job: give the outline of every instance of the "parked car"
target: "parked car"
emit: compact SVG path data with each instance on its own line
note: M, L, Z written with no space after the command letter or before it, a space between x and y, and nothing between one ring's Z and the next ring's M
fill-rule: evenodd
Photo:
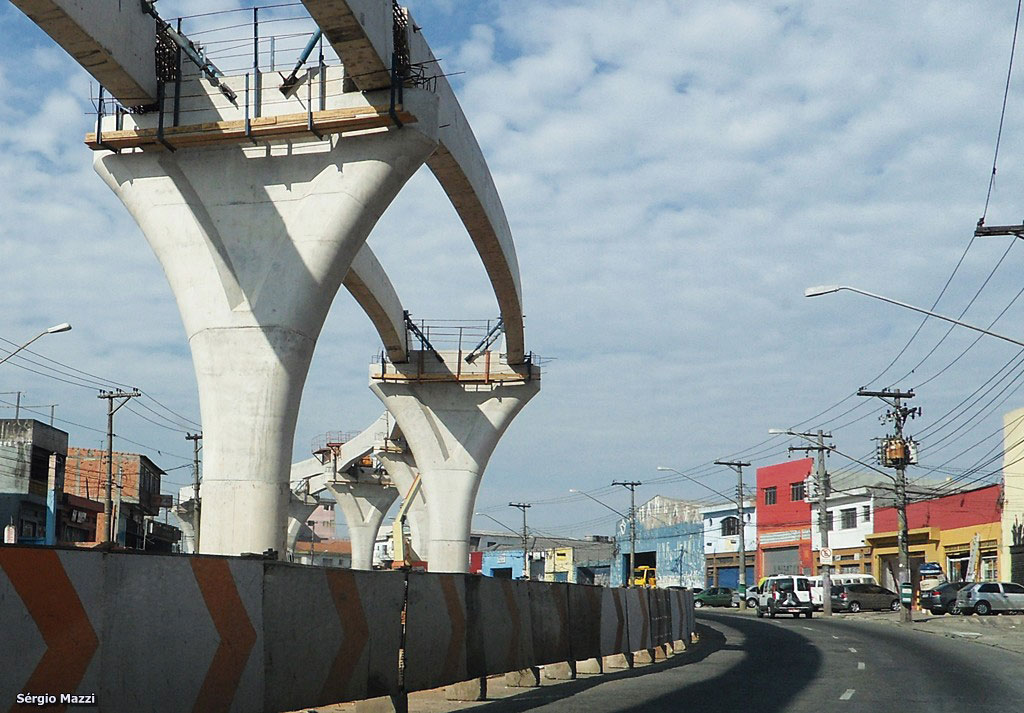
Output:
M832 572L830 576L830 585L835 586L850 584L878 584L873 575L858 573L848 573ZM821 610L823 606L823 577L819 575L807 577L811 581L812 601L816 610Z
M757 607L759 590L757 586L752 586L747 588L746 593L746 606L751 609Z
M899 595L894 592L876 584L861 583L832 586L832 602L834 611L847 611L853 613L868 609L898 611L901 605Z
M958 591L956 603L962 613L967 614L975 613L982 615L1001 612L1024 611L1024 586L1015 583L1001 582L982 582L971 584Z
M808 577L803 576L778 575L767 578L760 583L756 613L759 618L767 614L770 618L774 618L779 614L785 613L792 614L795 618L803 614L807 619L812 617L814 608L811 596L811 585Z
M735 589L726 587L712 587L702 591L694 597L694 607L699 608L705 606L717 606L728 607L733 606Z
M960 610L957 604L957 596L960 590L971 584L970 582L946 582L926 591L921 592L919 602L921 607L928 610L933 614L939 615L948 613L953 614L959 614Z

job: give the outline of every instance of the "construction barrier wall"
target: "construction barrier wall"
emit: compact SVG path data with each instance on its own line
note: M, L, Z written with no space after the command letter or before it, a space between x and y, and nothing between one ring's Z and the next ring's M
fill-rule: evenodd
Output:
M18 711L18 702L39 706L38 696L54 696L52 710L75 702L60 695L95 696L95 705L73 706L80 710L123 711L192 711L279 712L413 691L536 666L637 651L680 640L689 643L693 630L693 598L689 590L609 589L595 586L493 579L474 575L357 571L296 565L254 558L171 555L0 545L0 622L6 662L0 671L0 701Z

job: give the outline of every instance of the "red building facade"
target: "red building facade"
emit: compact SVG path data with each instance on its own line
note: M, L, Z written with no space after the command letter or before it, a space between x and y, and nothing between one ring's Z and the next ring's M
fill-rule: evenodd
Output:
M806 498L807 480L812 471L814 463L812 457L758 468L756 472L757 544L756 570L758 578L775 574L811 574L813 565L813 558L811 536L811 507Z

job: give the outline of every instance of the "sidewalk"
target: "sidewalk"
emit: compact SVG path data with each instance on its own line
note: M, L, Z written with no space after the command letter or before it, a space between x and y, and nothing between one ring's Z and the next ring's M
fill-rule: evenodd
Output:
M1024 615L963 616L937 615L915 610L913 614L913 622L910 626L915 630L953 638L959 638L1019 653L1024 653ZM888 612L863 612L856 614L835 614L836 618L897 626L905 626L898 621L898 613Z

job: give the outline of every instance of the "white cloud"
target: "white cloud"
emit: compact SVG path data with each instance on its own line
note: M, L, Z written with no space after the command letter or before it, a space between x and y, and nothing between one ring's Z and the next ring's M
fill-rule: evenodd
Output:
M570 487L596 488L622 476L646 480L658 464L687 468L765 440L767 428L796 424L846 396L886 366L918 324L915 316L847 294L805 301L801 290L814 283L844 281L928 306L951 271L983 207L1009 47L1012 9L997 3L902 5L889 3L756 5L719 2L650 2L412 3L417 18L452 78L496 178L516 238L524 287L529 347L550 358L542 391L517 420L492 459L481 493L481 505L558 496ZM76 330L40 343L40 350L77 367L140 385L188 416L198 413L187 351L171 294L138 229L92 171L80 136L89 130L88 77L12 8L0 10L0 31L17 41L0 50L0 260L6 285L0 298L0 336L17 339L41 325L69 317ZM421 170L386 214L370 240L411 311L418 317L494 318L496 306L478 257L433 177ZM307 386L296 441L296 458L319 431L361 429L381 408L366 388L366 363L379 348L368 322L341 291L323 333ZM985 341L919 393L926 424L954 406L1015 353L1010 347ZM1013 82L990 223L1019 221L1024 135L1017 118L1023 80ZM102 410L92 394L0 367L0 389L30 388L33 396L62 403L57 414L102 428ZM939 308L958 314L1007 245L996 240L977 242ZM1018 247L967 316L987 324L1017 291ZM171 452L188 453L180 436L126 416L123 431ZM840 448L863 455L883 428L869 418L835 432ZM578 503L529 513L539 526L562 526L603 514ZM950 362L969 341L958 333L900 386L918 384ZM900 376L924 356L945 330L930 325L880 384ZM206 11L208 3L167 1L163 13ZM971 434L979 438L998 429L998 408ZM704 497L696 485L664 485L667 494ZM1018 303L998 325L1010 331L1023 314ZM976 450L957 462L966 467L978 459ZM830 427L868 412L867 404Z

